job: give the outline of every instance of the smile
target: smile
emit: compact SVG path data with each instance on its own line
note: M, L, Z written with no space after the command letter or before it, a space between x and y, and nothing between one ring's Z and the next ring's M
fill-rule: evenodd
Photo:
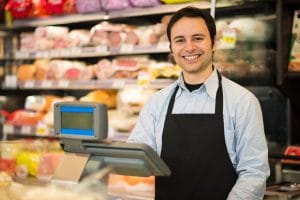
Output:
M182 56L183 58L189 61L194 60L200 57L200 55L191 55L189 56Z

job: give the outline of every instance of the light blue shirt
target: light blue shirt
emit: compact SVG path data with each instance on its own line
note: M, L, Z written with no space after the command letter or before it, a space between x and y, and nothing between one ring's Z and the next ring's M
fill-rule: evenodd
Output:
M227 199L232 200L254 200L263 199L266 185L266 180L269 176L268 153L264 130L261 108L258 100L251 92L230 80L222 76L223 98L223 108L225 140L228 152L232 163L238 175L237 181L230 193ZM173 109L173 113L215 113L215 102L218 80L216 68L200 88L191 92L186 88L182 76L172 84L161 90L151 97L141 111L136 125L128 139L128 142L140 143L144 143L150 146L160 155L162 147L162 136L167 110L171 96L176 86L180 85L177 93ZM211 144L211 148L214 148L214 144ZM222 165L219 169L222 170Z

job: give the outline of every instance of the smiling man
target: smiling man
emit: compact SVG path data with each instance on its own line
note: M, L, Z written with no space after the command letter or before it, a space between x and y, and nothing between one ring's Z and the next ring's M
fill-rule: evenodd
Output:
M239 200L243 199L252 200L262 199L264 195L266 180L269 175L268 154L264 131L261 108L257 99L253 94L241 86L222 76L213 65L213 56L216 46L216 29L214 20L210 15L197 8L187 7L180 10L173 15L167 27L167 33L170 44L171 55L173 59L183 70L178 80L169 86L161 90L148 101L141 112L137 123L127 142L144 143L150 145L161 157L171 169L171 177L156 177L155 190L155 200L181 200L185 199L192 200Z

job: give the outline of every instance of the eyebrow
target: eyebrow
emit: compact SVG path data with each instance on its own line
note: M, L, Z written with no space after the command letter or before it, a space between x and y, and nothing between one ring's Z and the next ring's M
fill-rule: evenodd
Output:
M192 37L197 37L198 36L205 37L205 35L201 33L196 33L198 34L193 34ZM181 35L178 36L176 36L172 39L174 40L177 39L181 39L185 37Z

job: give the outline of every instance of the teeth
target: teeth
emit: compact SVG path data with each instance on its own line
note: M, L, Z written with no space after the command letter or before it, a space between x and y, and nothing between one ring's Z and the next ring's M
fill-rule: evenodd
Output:
M188 60L192 60L198 58L200 56L196 55L192 55L194 56L184 56L184 58Z

